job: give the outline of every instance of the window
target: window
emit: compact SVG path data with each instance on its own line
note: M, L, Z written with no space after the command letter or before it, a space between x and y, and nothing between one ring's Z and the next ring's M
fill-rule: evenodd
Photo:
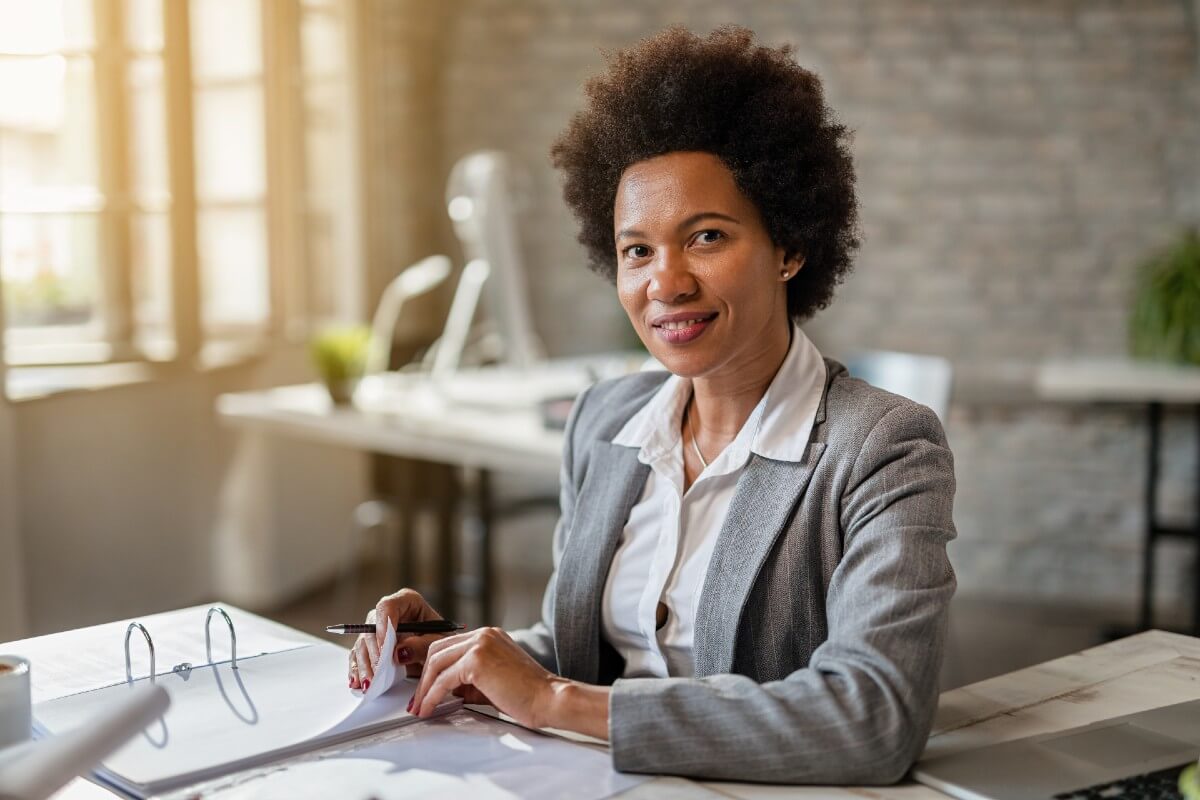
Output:
M212 342L261 342L307 331L312 323L355 310L346 292L347 254L358 253L353 216L356 177L352 144L349 28L346 0L72 0L0 0L0 285L7 361L19 364L186 358Z

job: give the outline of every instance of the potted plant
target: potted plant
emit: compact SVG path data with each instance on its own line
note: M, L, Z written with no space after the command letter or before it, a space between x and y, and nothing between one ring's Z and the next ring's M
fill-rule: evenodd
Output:
M1151 257L1140 266L1135 300L1130 320L1130 341L1133 354L1142 358L1200 365L1200 232L1194 229L1185 232L1174 244Z
M1185 769L1180 775L1178 783L1178 787L1181 795L1187 800L1200 800L1200 781L1197 777L1197 764L1192 764Z
M370 330L365 326L358 325L325 328L310 341L310 356L321 380L326 387L334 403L340 405L348 404L363 373L370 335Z

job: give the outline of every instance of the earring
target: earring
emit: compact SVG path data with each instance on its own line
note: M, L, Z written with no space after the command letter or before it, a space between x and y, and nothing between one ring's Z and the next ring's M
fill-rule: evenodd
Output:
M781 278L787 281L791 277L789 272L786 268L780 271Z

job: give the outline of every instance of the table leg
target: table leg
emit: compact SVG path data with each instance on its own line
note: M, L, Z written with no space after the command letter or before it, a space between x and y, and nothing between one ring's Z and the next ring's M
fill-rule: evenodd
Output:
M480 469L475 480L476 497L476 510L478 517L478 567L480 575L479 593L480 617L483 625L492 625L498 622L493 616L494 608L493 604L495 587L491 540L494 512L490 470Z
M439 599L438 610L446 619L458 619L458 612L456 582L457 567L456 550L457 529L455 523L461 485L454 469L438 470L445 474L445 484L438 503L438 520L439 524L438 547L438 589Z
M1154 581L1155 556L1157 533L1156 503L1159 471L1159 454L1161 433L1162 403L1150 403L1147 408L1147 428L1148 432L1146 478L1144 490L1144 538L1143 542L1140 609L1138 627L1142 631L1150 629L1153 625Z
M413 487L414 471L412 462L398 461L391 468L400 480L392 480L389 484L396 508L396 548L392 591L402 588L415 588L413 582L416 576L413 561L415 556L413 543L415 524L417 491Z
M1195 557L1193 579L1193 607L1192 636L1200 636L1200 403L1194 407L1194 431L1196 438L1195 491L1195 504L1193 524L1193 541L1196 552Z
M415 530L415 510L413 506L413 499L410 495L404 499L397 516L396 536L397 540L397 576L396 589L403 588L413 588L416 577L416 572L414 568L415 550L414 542Z

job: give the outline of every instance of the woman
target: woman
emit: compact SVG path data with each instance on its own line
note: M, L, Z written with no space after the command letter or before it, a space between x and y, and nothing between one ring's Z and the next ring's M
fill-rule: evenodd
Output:
M785 782L890 782L899 779L922 749L933 717L948 605L956 583L944 548L952 536L953 462L937 417L926 408L851 378L838 363L823 360L797 324L828 304L856 246L854 178L845 133L825 104L817 77L794 64L786 50L757 47L744 29L725 28L703 38L672 28L612 57L607 73L587 83L587 104L556 143L552 152L594 269L614 280L621 303L649 352L668 369L598 384L578 399L567 429L561 484L561 519L554 538L555 572L546 590L542 623L509 633L491 627L448 637L409 637L391 655L421 677L411 709L425 716L450 693L494 705L523 724L572 730L610 741L616 769L711 778ZM439 617L414 591L382 598L371 619L412 620ZM351 686L368 684L383 634L361 637L351 657Z

